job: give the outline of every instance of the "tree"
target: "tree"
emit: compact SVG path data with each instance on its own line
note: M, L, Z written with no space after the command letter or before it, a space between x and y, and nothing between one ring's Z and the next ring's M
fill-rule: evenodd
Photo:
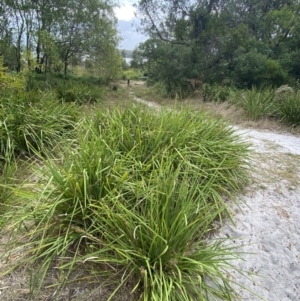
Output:
M138 13L142 20L140 29L149 35L152 40L158 40L165 43L164 48L170 50L176 48L178 53L172 55L178 61L177 56L185 57L187 68L183 65L181 76L187 78L201 78L208 82L221 82L227 78L236 81L237 86L245 86L270 84L278 85L287 79L287 77L296 76L299 67L293 68L291 59L299 56L299 35L297 30L299 26L299 0L293 0L203 0L199 1L181 0L172 1L140 0L137 7ZM151 61L154 52L160 53L160 48L153 48L146 58ZM161 68L170 68L170 74L172 70L171 64L160 64ZM292 55L287 55L292 50Z
M107 50L108 48L113 49L117 48L118 40L113 7L117 4L112 0L14 0L1 0L0 10L2 13L0 16L0 53L4 55L4 60L10 68L19 71L22 66L21 61L21 57L28 52L28 58L27 63L30 64L31 53L35 53L36 61L35 67L37 72L47 72L47 70L59 70L62 63L65 75L68 67L72 61L83 59L91 55L103 56L107 55L109 61L111 54Z

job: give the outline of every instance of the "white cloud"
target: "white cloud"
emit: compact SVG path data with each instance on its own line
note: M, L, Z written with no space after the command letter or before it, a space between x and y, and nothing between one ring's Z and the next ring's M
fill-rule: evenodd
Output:
M124 1L121 5L120 7L115 8L115 12L116 16L119 20L129 21L133 19L135 17L134 15L135 9L129 1Z
M122 40L120 43L119 47L122 49L133 50L140 42L144 42L147 38L147 37L140 33L136 32L135 28L132 25L132 21L128 21L120 20L118 22L118 27ZM137 19L135 19L136 25L138 25L139 24Z

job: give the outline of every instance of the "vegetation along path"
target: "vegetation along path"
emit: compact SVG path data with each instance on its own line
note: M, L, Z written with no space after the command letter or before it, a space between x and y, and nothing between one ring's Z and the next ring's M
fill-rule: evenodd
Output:
M243 271L246 277L242 277L235 270L228 276L256 293L257 297L245 290L240 290L241 300L264 300L293 301L300 300L300 205L300 138L289 134L279 134L267 131L248 129L237 129L245 140L251 142L253 150L252 163L252 182L241 197L242 202L234 210L235 227L229 222L216 232L216 237L229 237L234 244L239 247L239 251L247 253L242 255L243 260L235 262L236 266ZM145 101L132 95L135 101L145 104L152 108L159 109L159 104Z

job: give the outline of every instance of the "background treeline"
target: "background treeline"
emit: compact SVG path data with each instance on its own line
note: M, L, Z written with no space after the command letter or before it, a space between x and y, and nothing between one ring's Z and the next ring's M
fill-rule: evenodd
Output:
M278 86L285 84L296 85L300 75L300 0L216 0L202 1L178 0L174 1L160 0L142 0L137 4L139 15L142 19L141 29L150 36L149 40L139 45L133 55L133 66L142 65L142 59L147 59L146 68L154 82L161 81L168 92L188 89L189 83L186 79L199 79L204 82L226 85L233 85L239 88L246 88L266 86Z
M34 69L38 72L63 72L66 76L68 66L78 64L85 60L86 67L92 71L98 70L96 75L108 78L114 76L118 66L123 63L117 50L118 39L116 27L116 19L112 8L116 5L113 1L96 0L0 0L0 56L3 56L5 66L10 70L20 71L24 68Z

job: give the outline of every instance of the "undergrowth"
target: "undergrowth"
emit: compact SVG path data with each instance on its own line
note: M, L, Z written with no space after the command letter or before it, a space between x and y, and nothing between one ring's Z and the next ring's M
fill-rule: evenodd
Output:
M235 296L230 280L226 278L226 269L231 268L230 260L238 256L237 251L225 246L220 240L212 241L207 240L213 222L230 215L224 197L233 198L247 180L248 145L241 141L232 128L220 120L213 119L205 114L196 114L188 110L153 112L140 107L130 107L121 111L117 109L110 112L99 111L92 119L90 115L77 124L77 137L67 143L61 155L49 154L41 159L44 165L35 172L39 180L34 189L30 189L25 185L14 189L14 193L19 196L20 206L5 213L4 218L9 221L11 240L7 246L10 252L18 252L19 256L14 265L6 273L24 264L31 268L31 291L33 296L42 288L54 262L61 281L53 283L59 292L67 283L69 275L77 268L88 264L93 267L88 275L84 276L85 281L94 281L99 277L114 280L115 291L106 300L113 300L121 287L130 285L133 292L139 292L140 300L233 300Z

